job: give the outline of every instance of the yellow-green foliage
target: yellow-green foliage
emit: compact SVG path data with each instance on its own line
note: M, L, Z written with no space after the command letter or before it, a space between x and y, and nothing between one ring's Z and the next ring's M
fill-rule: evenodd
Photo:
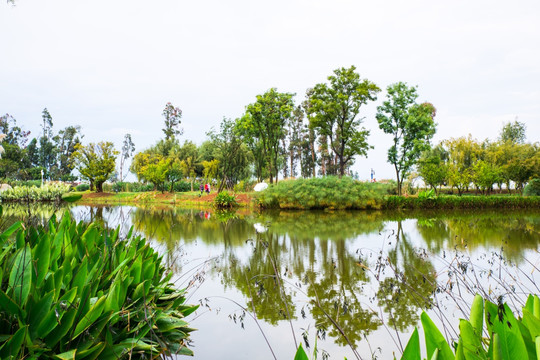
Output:
M269 208L296 209L380 209L384 203L384 197L389 194L395 191L395 185L391 184L360 182L349 177L340 178L332 176L327 177L306 179L288 180L281 181L276 184L270 186L259 195L259 201L262 207Z
M31 186L32 187L20 186L22 187L17 186L11 189L7 189L1 192L0 193L0 197L1 201L14 202L18 201L23 202L46 201L60 201L63 194L69 192L71 186L63 184L51 184L49 185L45 185L41 187Z

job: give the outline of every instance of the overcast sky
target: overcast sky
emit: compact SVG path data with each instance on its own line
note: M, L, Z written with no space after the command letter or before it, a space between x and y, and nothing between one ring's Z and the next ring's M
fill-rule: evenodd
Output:
M504 123L517 119L526 124L528 141L540 142L540 1L401 1L235 0L178 1L100 0L86 1L60 0L17 0L14 7L0 0L0 113L10 113L33 136L39 136L42 110L47 107L52 115L55 132L69 125L81 125L85 143L109 140L120 148L124 133L131 133L138 151L150 146L163 136L162 110L169 101L183 110L184 138L201 143L212 126L217 127L223 117L234 118L241 116L246 106L272 86L283 92L295 92L297 104L304 99L306 89L325 81L335 68L355 65L360 75L384 89L390 84L399 81L418 86L419 100L432 102L437 109L438 131L434 141L471 134L478 139L496 139ZM366 159L358 159L354 168L366 180L372 167L378 178L394 178L393 168L385 160L390 137L379 130L373 114L387 93L382 91L377 102L365 107L360 114L365 117L364 126L371 130L370 143L375 146Z

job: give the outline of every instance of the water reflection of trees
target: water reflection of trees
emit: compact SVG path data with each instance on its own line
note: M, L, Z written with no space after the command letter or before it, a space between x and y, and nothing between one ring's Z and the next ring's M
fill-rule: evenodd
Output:
M401 221L397 221L396 246L388 252L387 260L379 266L390 266L394 275L380 281L377 296L380 305L388 315L389 325L400 331L405 331L409 326L418 323L418 310L431 308L432 296L437 286L435 268L428 258L426 252L413 247L407 234L403 232Z
M432 217L418 217L417 227L429 251L436 253L453 248L476 250L481 247L488 249L503 249L506 258L519 263L525 250L536 249L540 235L540 212L529 212L516 211L514 212L491 212L451 214L436 214Z

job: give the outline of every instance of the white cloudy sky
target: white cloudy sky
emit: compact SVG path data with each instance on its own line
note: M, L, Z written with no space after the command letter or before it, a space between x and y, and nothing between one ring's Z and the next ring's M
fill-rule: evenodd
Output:
M516 118L527 125L528 141L540 141L540 6L539 0L515 1L426 1L281 0L265 1L232 0L180 1L99 0L87 1L59 0L17 0L14 7L0 0L0 113L11 113L23 127L38 135L42 108L47 107L52 115L56 130L75 124L81 125L87 142L110 140L120 147L124 133L131 133L138 150L148 147L162 137L162 108L168 100L183 110L184 137L201 144L207 131L224 117L239 117L256 96L272 87L297 94L296 101L304 100L305 89L325 80L337 67L355 65L361 75L383 88L394 82L403 81L419 86L420 101L431 101L437 108L438 131L435 141L470 134L479 139L496 138L503 124ZM378 101L364 108L365 126L371 130L370 143L375 146L367 159L359 159L354 168L362 178L369 178L369 168L374 167L378 178L394 177L392 167L385 162L389 138L379 130L373 114L385 95L382 91Z

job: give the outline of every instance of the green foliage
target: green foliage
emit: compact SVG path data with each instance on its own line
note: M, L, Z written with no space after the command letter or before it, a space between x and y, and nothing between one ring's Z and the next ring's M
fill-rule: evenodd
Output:
M274 87L261 95L257 95L257 102L250 104L246 107L246 115L237 121L238 131L245 139L256 158L256 162L262 162L267 169L272 183L274 178L277 178L279 170L279 162L281 154L281 150L280 146L285 134L285 125L291 117L294 106L292 93L280 93Z
M216 197L214 199L214 206L219 209L230 208L232 208L238 206L235 196L225 191L221 191L223 192L218 193Z
M393 136L393 144L388 151L388 162L394 165L398 186L398 194L401 195L402 183L418 160L423 151L429 149L429 142L435 133L436 127L434 120L436 110L433 105L429 103L417 104L415 102L418 96L416 92L416 87L408 87L406 83L398 82L387 87L387 100L383 102L383 105L378 107L376 116L380 129Z
M30 227L25 230L20 222L14 224L0 236L0 274L4 274L0 292L0 359L13 359L88 359L153 358L175 354L193 354L186 346L191 330L184 318L198 307L185 305L184 291L175 289L169 282L172 274L167 274L160 257L143 238L129 234L125 240L119 239L119 228L114 231L102 230L94 224L74 223L66 212L61 222L51 219L47 227Z
M74 202L82 198L82 194L67 193L62 195L62 200L68 202Z
M77 150L73 153L72 157L75 165L83 178L87 179L90 183L90 188L99 192L103 191L102 184L108 180L110 176L115 170L115 166L116 156L119 152L114 149L113 143L109 142L100 142L96 144L94 142L84 146L79 144L74 148Z
M440 196L433 198L410 197L394 196L388 196L383 204L383 208L388 209L515 209L536 208L540 208L540 199L535 197L505 196L498 196L494 195L488 196L453 196Z
M81 192L82 192L86 191L90 189L90 185L88 184L83 184L85 183L81 184L80 184L76 186L76 191Z
M526 196L540 196L540 179L537 178L530 181L526 187L525 186L523 194Z
M348 177L339 178L334 176L308 179L285 180L270 186L259 195L259 201L261 206L265 208L300 209L322 209L326 208L335 209L378 209L382 207L384 203L384 197L389 194L394 190L394 185L390 184L361 182Z
M418 199L424 200L429 199L434 199L437 197L435 191L432 189L429 190L421 191L418 193Z
M540 300L537 295L529 295L528 300L522 310L522 318L516 318L507 304L494 304L488 301L484 301L480 295L476 295L472 305L470 319L461 319L459 326L459 339L454 343L455 355L450 345L445 339L437 327L424 311L421 316L428 359L456 360L481 359L499 359L503 360L518 359L537 359L540 355L538 346L540 337L540 305ZM416 328L406 347L401 359L421 359L422 357L417 329ZM489 336L486 340L483 336L484 330ZM484 318L486 320L484 328Z
M61 201L62 195L70 191L70 186L65 184L47 184L41 187L37 187L33 186L29 187L21 186L17 186L11 189L7 189L1 192L0 193L0 199L4 202L23 202L46 201Z
M358 155L366 156L367 152L371 147L366 140L370 131L359 127L362 121L358 116L361 106L377 99L376 94L380 91L379 87L366 79L362 80L353 65L349 68L341 68L334 71L334 75L328 77L329 84L317 84L308 94L308 105L307 112L312 116L311 124L320 134L329 138L331 149L337 157L339 162L339 175L343 176L347 167L354 161L354 157Z

